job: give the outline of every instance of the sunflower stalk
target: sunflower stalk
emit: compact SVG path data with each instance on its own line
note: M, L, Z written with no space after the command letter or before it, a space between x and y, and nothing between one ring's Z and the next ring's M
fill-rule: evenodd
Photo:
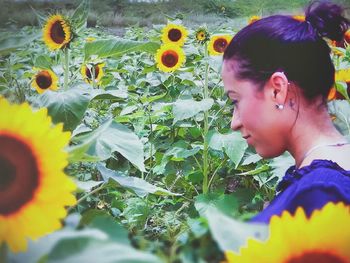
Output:
M207 137L209 130L209 110L205 110L207 111L204 111L204 125L203 138L204 142L203 151L203 181L202 190L205 195L208 191L209 187L209 161L208 163L209 155L209 146L208 135ZM205 78L203 94L203 99L208 99L209 97L208 83L209 67L207 43L204 47L205 49Z
M64 50L64 90L66 91L68 88L69 72L69 50L70 49L66 48Z
M0 246L0 262L7 262L8 260L8 246L4 243L3 242Z

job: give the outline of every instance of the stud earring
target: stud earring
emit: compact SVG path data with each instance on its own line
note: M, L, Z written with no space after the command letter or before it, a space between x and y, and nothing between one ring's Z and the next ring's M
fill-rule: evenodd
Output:
M283 110L284 109L284 105L282 104L276 104L275 107L276 105L276 109Z

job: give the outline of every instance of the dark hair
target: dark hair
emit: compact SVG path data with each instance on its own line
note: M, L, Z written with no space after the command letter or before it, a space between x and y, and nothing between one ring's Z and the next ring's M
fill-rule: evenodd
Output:
M350 24L349 20L343 16L343 8L338 5L326 2L314 2L307 7L305 14L305 21L301 21L296 19L291 16L277 15L263 18L245 27L235 35L225 51L224 56L224 60L233 60L235 73L237 78L250 80L262 87L273 73L277 71L283 71L289 80L297 84L303 91L306 98L310 100L320 95L322 95L325 102L330 89L334 84L334 74L335 70L330 55L330 49L323 37L338 41L342 39Z

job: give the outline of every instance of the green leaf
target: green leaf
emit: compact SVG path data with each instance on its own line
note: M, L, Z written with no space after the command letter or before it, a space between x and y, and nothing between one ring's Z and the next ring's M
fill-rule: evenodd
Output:
M113 152L118 152L133 164L141 171L145 171L144 162L144 154L143 145L139 138L129 129L127 127L112 120L108 120L97 129L95 131L75 137L73 141L81 143L69 149L71 153L81 155L86 152L90 156L95 156L102 160L110 158Z
M163 195L179 195L169 191L153 185L142 179L135 177L131 177L122 175L122 174L115 171L109 169L98 163L97 168L100 172L104 180L104 181L109 182L107 181L112 180L122 187L126 188L126 189L130 190L140 197L144 197L148 194Z
M207 218L212 236L219 246L223 252L229 250L239 253L240 247L245 246L249 238L252 238L263 241L268 238L268 225L255 223L244 223L229 217L221 212L216 208L210 206L205 213L205 217Z
M10 35L4 38L0 38L0 56L4 56L9 54L15 50L19 48L23 47L31 43L35 40L41 37L41 33L35 33L31 35L16 36Z
M34 62L34 66L37 68L44 69L51 69L52 65L52 63L50 57L46 55L41 55L37 57Z
M173 105L173 109L174 119L173 124L174 124L178 121L190 118L196 115L200 112L209 110L212 106L214 102L214 100L210 98L209 99L205 99L201 101L195 101L191 99L182 100L182 99L177 100Z
M102 100L106 99L115 100L125 100L128 96L128 95L127 91L123 90L107 90L93 89L95 90L90 90L91 98L93 100Z
M148 253L139 251L128 245L121 244L116 242L96 240L91 238L79 238L73 237L68 239L62 240L57 244L48 256L47 261L49 263L61 263L84 262L114 263L161 263L160 259L153 255Z
M342 134L346 136L350 135L350 104L348 101L344 100L334 100L330 102L329 101L328 106L329 112L336 117L334 121L334 123L337 128Z
M350 103L350 99L348 93L347 83L345 82L341 82L337 81L335 84L336 90L344 96L344 98L346 98Z
M217 132L213 131L210 131L208 136L209 138L209 147L215 150L221 151L224 150L224 151L230 159L231 161L235 163L236 167L237 168L243 157L245 152L248 147L248 146L245 140L241 137L240 133L236 132L231 133L227 134L221 134Z
M293 157L287 152L286 152L278 157L272 159L270 163L270 166L272 169L273 176L278 178L278 181L280 181L285 174L286 170L291 166L295 164L295 161Z
M145 42L128 40L120 39L109 39L105 40L98 40L91 42L85 43L85 60L88 60L90 56L95 55L101 58L104 58L114 56L120 56L127 53L134 52L144 52L155 53L157 49L159 49L160 45L159 43L151 42Z
M206 212L207 212L209 208L214 207L218 209L222 212L226 214L232 214L233 211L238 209L239 203L238 205L238 201L236 197L232 195L228 195L217 193L210 193L208 194L201 194L196 197L195 207L201 216L204 216Z
M72 89L65 91L55 92L48 90L38 97L37 101L40 106L48 108L48 114L51 116L54 123L64 122L64 130L71 131L75 129L81 121L87 109L90 99L90 95L84 91L79 89Z
M90 6L90 0L83 0L74 12L71 18L72 23L74 28L73 28L76 33L79 33L82 29L86 27L87 20L89 12Z

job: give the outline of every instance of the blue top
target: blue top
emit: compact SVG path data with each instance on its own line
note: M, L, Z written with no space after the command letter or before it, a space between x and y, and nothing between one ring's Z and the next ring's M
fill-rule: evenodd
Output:
M343 202L346 204L350 204L350 171L345 170L336 163L329 160L313 160L311 164L303 167L299 169L295 169L295 165L290 167L281 181L277 186L276 190L279 192L269 205L261 212L251 219L251 222L259 222L268 223L273 215L281 215L284 210L288 210L293 215L297 207L301 206L309 217L313 210L322 208L327 202Z

